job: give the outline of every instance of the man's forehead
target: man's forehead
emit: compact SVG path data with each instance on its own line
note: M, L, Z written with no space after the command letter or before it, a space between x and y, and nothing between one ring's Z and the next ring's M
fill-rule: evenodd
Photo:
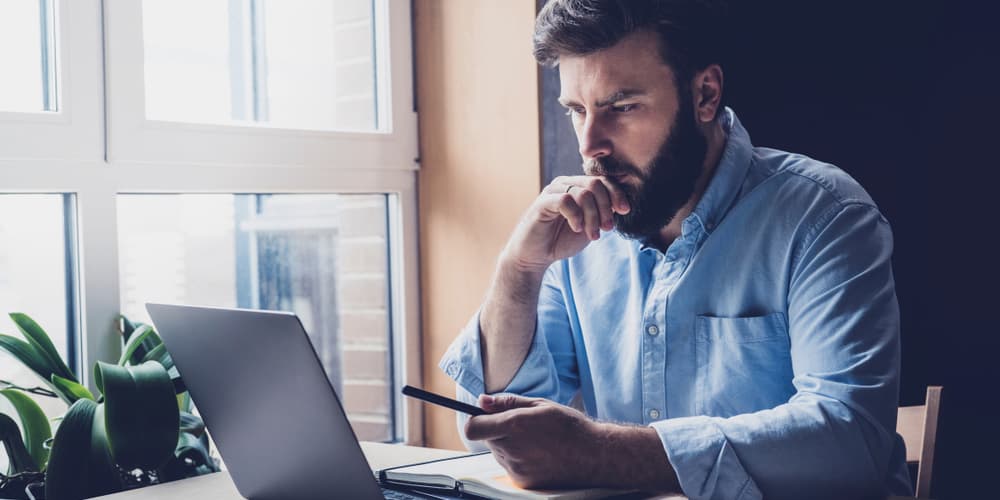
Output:
M633 94L651 94L664 85L672 85L672 72L660 55L655 35L644 33L636 33L626 37L617 44L607 49L584 55L564 55L559 58L560 90L560 101L596 101L604 99L615 93L626 92Z

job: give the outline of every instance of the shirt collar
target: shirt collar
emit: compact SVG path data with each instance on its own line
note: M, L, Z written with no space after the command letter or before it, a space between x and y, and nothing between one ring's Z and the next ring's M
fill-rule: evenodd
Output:
M705 232L710 234L726 214L736 198L747 175L752 155L752 146L749 135L740 122L731 108L726 107L721 118L723 127L727 137L725 146L717 167L709 184L695 208L682 224L682 234L686 235L697 223Z

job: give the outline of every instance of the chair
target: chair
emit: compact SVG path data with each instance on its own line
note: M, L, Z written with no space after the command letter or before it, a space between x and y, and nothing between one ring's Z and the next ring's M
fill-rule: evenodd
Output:
M908 464L917 463L918 467L915 494L917 498L929 498L931 480L942 387L938 386L928 386L924 405L902 407L898 408L897 427L897 433L902 436L906 449L906 459Z

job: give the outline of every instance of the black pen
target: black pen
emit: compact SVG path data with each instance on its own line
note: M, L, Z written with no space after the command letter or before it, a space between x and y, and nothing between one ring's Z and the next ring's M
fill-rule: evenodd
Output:
M481 408L417 388L412 386L406 385L401 389L404 395L416 398L426 402L442 406L474 416L487 414L482 408Z

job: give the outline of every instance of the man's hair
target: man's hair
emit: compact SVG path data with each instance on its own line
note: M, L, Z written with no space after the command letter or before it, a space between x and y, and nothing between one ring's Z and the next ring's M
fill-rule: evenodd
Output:
M696 72L714 64L723 65L724 36L727 31L725 3L720 0L549 0L537 16L533 40L533 53L539 64L555 66L562 55L585 55L611 47L630 34L642 30L648 30L657 34L661 58L673 71L679 91L688 89L690 79Z

